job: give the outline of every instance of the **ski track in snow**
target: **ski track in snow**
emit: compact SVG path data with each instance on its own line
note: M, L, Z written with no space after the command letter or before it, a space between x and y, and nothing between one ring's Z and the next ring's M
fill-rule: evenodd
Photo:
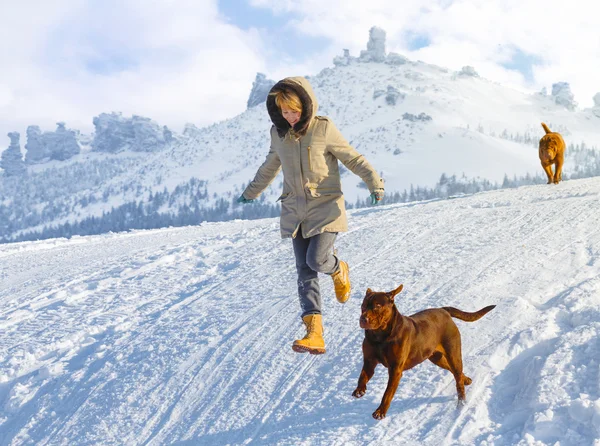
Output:
M279 219L203 224L199 226L34 242L0 246L0 445L70 445L74 444L183 445L251 444L311 445L315 444L492 445L600 445L600 179L590 179L477 194L455 199L350 211L350 231L338 236L338 252L350 265L354 294L346 305L336 303L330 278L321 276L327 355L319 356L293 353L290 343L303 334L296 291L296 275L291 241L279 239ZM493 303L498 307L474 324L457 321L462 337L465 374L473 379L464 408L457 409L455 384L451 374L427 362L405 372L386 419L372 420L387 383L387 370L379 365L363 399L351 398L362 364L361 344L364 334L357 324L365 288L388 291L403 283L405 288L396 300L400 311L408 315L425 308L449 305L471 312Z

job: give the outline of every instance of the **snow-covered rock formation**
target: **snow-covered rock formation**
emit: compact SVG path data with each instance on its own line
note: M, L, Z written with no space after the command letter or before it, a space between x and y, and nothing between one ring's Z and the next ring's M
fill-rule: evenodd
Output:
M369 40L367 44L367 50L361 51L359 59L362 62L384 62L386 57L385 50L386 33L383 29L376 27L371 27L369 34Z
M130 150L136 152L154 152L162 149L172 137L170 130L165 126L161 128L155 121L145 117L134 115L130 118L123 117L121 113L114 112L109 114L103 113L93 119L95 130L95 137L92 143L93 151L98 152L116 153L125 150Z
M65 161L80 153L81 149L77 141L76 132L66 128L65 122L58 122L56 131L52 132L48 131L42 133L38 125L32 125L27 128L26 161L29 164L36 164L45 162L51 160Z
M11 141L9 147L4 151L2 153L0 160L0 166L4 171L4 175L8 177L13 176L19 176L26 173L26 168L22 156L20 145L20 134L17 132L10 132L8 135Z
M257 105L265 102L268 94L271 88L275 85L275 81L268 79L265 74L261 73L257 73L256 77L253 83L250 95L247 102L247 108L251 108Z
M571 111L575 110L578 102L575 102L573 93L571 91L569 83L565 82L560 82L552 84L552 96L556 104L560 105Z

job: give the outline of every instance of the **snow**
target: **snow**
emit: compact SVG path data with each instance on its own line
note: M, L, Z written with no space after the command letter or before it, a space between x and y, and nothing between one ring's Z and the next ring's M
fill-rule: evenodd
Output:
M318 357L293 353L291 342L302 334L291 240L280 240L278 219L202 224L198 226L0 245L0 445L114 445L318 444L485 445L600 445L600 177L490 192L462 198L355 210L349 213L350 231L339 236L337 246L341 257L349 262L354 289L350 301L342 306L335 301L331 280L322 276L327 354ZM408 315L428 307L453 306L470 312L495 303L497 308L473 324L457 321L462 337L465 374L471 377L466 406L457 410L454 380L449 373L427 362L405 373L385 420L371 419L387 383L387 371L380 365L362 400L351 398L362 364L361 344L364 335L357 322L365 289L391 290L402 282L405 288L396 300L399 311Z
M319 114L330 116L344 136L384 176L387 196L416 187L434 187L442 175L502 183L504 178L544 175L538 159L537 141L544 134L540 122L546 122L553 131L561 132L569 147L585 144L588 149L600 147L599 112L597 108L569 110L555 101L555 96L525 93L480 77L465 76L447 69L422 62L405 60L401 65L358 61L350 56L344 64L323 70L310 78L320 105ZM171 192L193 179L206 181L207 197L200 199L182 194L162 210L165 214L182 215L181 203L206 209L214 207L218 200L235 200L263 162L268 151L271 122L262 102L237 116L200 129L188 125L188 131L171 141L158 144L155 152L141 154L128 150L109 156L90 151L90 142L82 135L76 135L83 151L64 162L54 161L28 167L29 177L20 179L21 187L0 184L0 200L6 195L13 207L4 211L20 216L0 237L11 240L68 223L75 225L92 217L98 218L123 204L152 206L148 197L164 190ZM360 178L350 174L342 178L346 200L353 204L368 197ZM564 177L578 173L579 164L594 163L598 155L589 150L579 154L581 163L575 161L573 151L567 149ZM164 129L144 118L135 117L122 122L144 121L151 138L162 140ZM274 205L281 192L281 176L263 193L266 203ZM431 121L409 121L402 117L422 114L431 117ZM104 217L105 227L116 227L110 217ZM394 93L376 97L378 91ZM393 105L386 98L397 97ZM222 211L221 218L226 219L229 215ZM152 150L144 146L137 149Z
M353 63L326 69L309 79L319 100L319 114L331 117L346 138L379 171L384 173L387 193L407 191L412 186L433 187L442 174L482 178L501 183L506 173L509 177L542 174L536 144L518 143L499 137L506 130L508 134L531 135L536 142L543 134L540 122L546 122L555 131L562 132L568 144L579 144L583 141L590 147L600 145L597 118L588 110L570 111L554 103L553 97L527 94L482 78L464 77L443 68L421 62L408 62L400 66L378 63ZM260 104L230 119L199 130L196 135L174 146L172 151L149 158L139 169L159 174L163 180L152 188L159 191L165 186L170 190L194 176L207 181L211 197L215 192L220 199L235 194L234 188L251 180L268 152L270 122L264 104ZM349 203L366 198L358 177L343 178L345 194ZM386 103L385 95L374 99L374 92L391 88L405 96L393 106ZM423 113L433 117L431 122L411 122L401 119L405 113L418 114ZM264 194L273 203L281 193L278 178ZM394 155L395 149L400 149L400 155Z

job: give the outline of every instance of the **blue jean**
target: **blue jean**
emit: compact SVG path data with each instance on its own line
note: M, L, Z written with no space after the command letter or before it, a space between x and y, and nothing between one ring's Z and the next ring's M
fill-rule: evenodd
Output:
M297 235L293 240L293 245L296 261L296 265L298 276L298 292L302 313L302 317L312 314L321 314L322 305L318 277L319 272L330 275L339 270L339 259L333 254L333 246L338 233L326 232L304 239L300 229Z

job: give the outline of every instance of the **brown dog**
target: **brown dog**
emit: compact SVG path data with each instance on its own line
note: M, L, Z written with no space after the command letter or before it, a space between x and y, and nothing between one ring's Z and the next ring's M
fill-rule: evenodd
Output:
M372 377L377 364L381 363L388 369L389 379L381 404L372 415L376 420L384 418L399 384L403 371L410 369L427 359L442 368L450 371L455 376L459 405L463 405L465 398L465 385L471 384L472 380L463 374L460 332L451 317L470 322L478 320L495 307L495 305L488 306L474 313L469 313L450 307L428 309L407 317L400 314L395 305L394 298L402 289L402 284L396 289L388 293L377 292L367 289L361 308L360 326L365 330L365 338L362 346L364 363L353 397L360 398L366 393L367 383Z
M562 180L562 170L564 162L565 143L561 135L556 132L552 132L545 123L541 123L546 133L539 141L539 157L543 168L548 178L548 184L554 183L557 184ZM552 172L552 165L555 164L554 175Z

